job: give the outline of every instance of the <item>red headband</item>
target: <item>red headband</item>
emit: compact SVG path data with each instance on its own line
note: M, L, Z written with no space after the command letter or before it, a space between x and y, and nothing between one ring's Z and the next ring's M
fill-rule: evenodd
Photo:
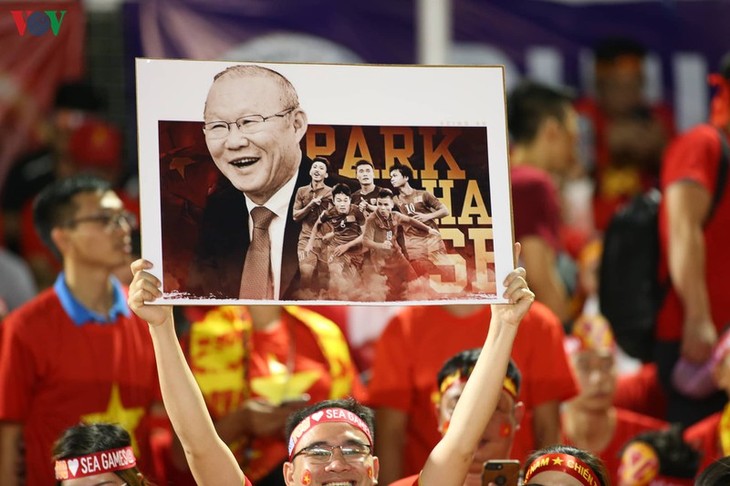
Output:
M294 429L291 434L288 445L288 450L290 459L299 441L303 435L317 425L325 423L347 423L357 428L365 434L371 447L373 446L372 436L368 425L358 416L354 413L342 408L325 408L310 415L300 422Z
M579 481L585 486L600 486L600 483L592 469L581 460L572 455L566 454L553 453L540 456L534 460L525 474L525 484L534 476L542 472L549 471L555 471L564 472L571 475Z
M55 474L56 480L63 480L81 478L116 471L130 469L136 467L136 459L134 455L132 447L124 447L117 449L103 451L77 457L57 460L55 462Z

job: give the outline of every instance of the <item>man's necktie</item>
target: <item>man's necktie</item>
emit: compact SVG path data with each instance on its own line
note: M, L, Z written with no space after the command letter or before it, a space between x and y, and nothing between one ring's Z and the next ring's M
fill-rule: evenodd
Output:
M251 241L245 259L240 288L239 297L243 299L273 299L273 280L271 272L271 248L268 228L276 214L261 205L252 209L250 213L253 221L253 228Z

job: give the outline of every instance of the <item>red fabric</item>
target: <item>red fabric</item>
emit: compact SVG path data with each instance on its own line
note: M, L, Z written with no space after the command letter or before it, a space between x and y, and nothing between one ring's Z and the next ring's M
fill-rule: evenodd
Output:
M388 486L419 486L419 477L420 473L418 474L412 475L402 479L393 482Z
M607 471L611 479L611 484L618 484L618 470L621 463L621 459L620 454L623 447L629 440L638 434L648 431L666 429L669 425L667 422L626 410L617 407L616 412L616 428L610 442L607 445L602 451L595 452L604 463ZM569 445L574 445L570 439L563 434L562 439L562 443Z
M293 332L295 352L293 375L314 374L314 382L301 392L309 394L311 403L331 398L331 389L333 381L328 363L312 331L304 324L287 312L283 312L280 324L269 331L252 331L236 332L232 329L196 344L197 354L195 358L191 357L191 334L183 339L183 346L198 380L204 379L206 383L218 383L213 393L206 386L201 386L210 412L214 419L219 419L236 409L249 397L266 397L256 391L269 389L262 379L282 372L281 368L285 367L289 356L290 335L287 328ZM260 479L286 460L288 455L284 437L255 439L245 452L250 461L244 465L244 473L253 480ZM215 371L205 374L201 373L203 366L210 366L212 371L220 368L231 369L242 367L248 379L245 388L232 389ZM351 395L360 400L366 399L366 390L359 379L356 368L341 362L343 375L351 377L351 388L346 395ZM206 326L206 309L192 307L187 315L191 318L191 333L195 326ZM251 351L244 363L231 361L232 357L231 350L244 348ZM248 320L248 315L244 307L227 307L238 319ZM329 329L341 337L341 345L348 346L335 323ZM233 448L240 460L244 452L240 446ZM176 481L186 484L180 477L176 476ZM217 365L212 365L212 361L217 361ZM293 391L296 385L290 385Z
M446 359L465 349L483 346L492 310L487 305L472 315L461 318L453 316L441 307L414 307L405 309L390 322L378 342L369 390L371 406L396 409L409 414L404 452L404 474L413 474L419 472L431 450L440 438L431 394L436 392L436 374ZM523 380L519 397L526 405L526 414L516 435L511 457L522 460L534 447L532 420L532 410L538 405L555 400L560 401L573 397L577 391L577 386L563 349L563 329L556 316L543 305L535 301L522 323L513 347L512 357L522 372Z
M612 216L618 208L629 200L637 191L650 188L655 179L649 174L639 174L641 187L637 187L635 192L619 195L608 194L603 189L607 171L612 166L608 143L608 128L610 121L593 99L584 98L578 101L575 106L580 115L589 123L592 129L595 170L596 189L593 203L594 215L594 223L597 230L605 231ZM669 107L662 105L655 105L649 108L651 118L659 121L670 139L675 133L674 117Z
M699 184L707 190L711 196L714 194L721 152L720 140L716 129L708 125L701 125L691 130L672 143L666 153L662 167L661 186L664 192L670 185L683 181L691 181ZM725 193L704 231L706 284L710 302L712 317L719 334L730 320L730 305L728 307L727 276L730 271L730 261L727 257L727 250L730 245L730 191L726 182ZM668 293L658 316L656 335L658 339L668 341L680 340L683 317L682 304L673 287ZM663 267L662 274L667 275L667 258L668 228L666 208L663 203L660 209L659 228Z
M535 236L542 239L557 252L561 249L560 237L561 215L558 192L549 174L541 169L527 165L519 165L511 169L511 176L515 240L520 241L529 236Z
M143 413L133 431L140 470L151 471L148 408L158 399L159 391L153 350L147 324L135 316L127 317L121 316L112 324L88 324L76 327L65 313L53 289L49 289L11 314L3 322L0 340L0 419L24 424L25 464L28 486L44 486L53 483L55 477L50 459L52 444L65 429L82 421L86 415L103 413L108 410L113 386L117 384L123 409L140 408ZM121 422L121 417L108 419Z
M648 363L643 365L635 372L618 376L616 391L613 402L615 406L658 419L663 419L666 415L667 397L658 379L656 363Z
M720 446L719 427L723 412L719 412L709 416L687 428L684 433L684 440L701 453L701 462L697 471L701 471L718 459L724 457Z

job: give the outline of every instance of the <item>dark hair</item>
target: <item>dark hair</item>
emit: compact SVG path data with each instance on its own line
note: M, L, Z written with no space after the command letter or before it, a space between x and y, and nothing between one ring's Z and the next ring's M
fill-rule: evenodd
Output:
M377 198L388 198L393 199L394 195L393 191L387 188L379 188Z
M572 97L568 92L534 82L528 81L520 84L511 92L508 98L508 127L513 143L528 143L534 140L542 123L548 118L555 118L562 123L565 122L567 112L572 102Z
M721 58L719 69L719 73L725 78L730 81L730 51Z
M650 446L657 454L659 461L659 474L664 477L681 478L692 478L696 476L699 466L700 454L683 439L681 426L675 423L669 429L645 432L637 435L631 439L623 446L622 453L633 442L643 442Z
M391 168L389 172L396 171L398 171L402 176L410 181L413 180L413 171L409 166L400 164L397 164L392 167Z
M344 194L348 196L349 197L351 197L351 191L350 187L346 184L342 183L338 183L333 187L332 192L332 197L336 196L338 194Z
M33 209L34 224L37 232L44 243L58 258L63 259L58 249L52 240L51 233L54 228L65 224L74 217L78 207L73 200L76 195L82 193L102 193L112 190L109 182L98 177L86 174L81 174L59 180L44 188L34 200Z
M355 167L356 171L358 167L362 165L367 165L374 169L374 166L372 162L366 159L361 159L357 161L355 165Z
M460 352L447 359L437 374L437 384L439 388L447 377L452 375L459 370L462 376L468 378L471 374L480 355L482 347L465 350ZM517 394L519 394L521 383L521 373L512 359L510 359L506 373L506 377L511 379L515 385Z
M66 429L54 445L52 450L53 460L69 459L99 452L131 446L131 439L129 433L118 424L96 423L94 424L80 424ZM130 469L119 471L114 471L114 474L120 477L130 486L151 486L152 484L143 477L136 466ZM57 485L61 486L61 481L57 481Z
M715 461L705 468L697 477L695 481L695 486L725 486L730 484L730 457L724 457Z
M593 51L596 62L612 62L622 56L633 56L643 58L646 54L646 50L644 46L635 40L623 37L610 37L600 41L594 46Z
M330 168L330 164L328 160L324 157L320 156L316 157L312 160L312 166L316 161L325 165L328 173L329 173Z
M321 401L310 406L291 413L288 418L285 430L287 443L289 441L292 433L296 426L306 418L320 410L328 408L341 408L349 411L356 415L363 420L370 430L373 441L375 441L375 434L374 413L370 408L361 404L352 397L347 398Z
M571 455L579 459L587 465L596 476L601 486L611 486L609 477L604 464L601 459L589 452L571 446L563 445L554 445L532 452L525 461L524 471L528 471L533 462L541 456L548 454L564 454Z

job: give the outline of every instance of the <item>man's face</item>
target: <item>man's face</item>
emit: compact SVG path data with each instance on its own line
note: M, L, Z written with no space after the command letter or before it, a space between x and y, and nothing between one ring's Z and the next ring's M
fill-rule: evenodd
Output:
M68 224L54 229L52 235L64 258L89 268L101 268L112 271L121 265L128 264L131 252L131 225L119 215L124 214L122 201L112 190L104 193L90 192L79 193L73 197L73 202L78 208Z
M374 173L373 169L370 165L362 164L356 167L356 177L359 183L363 186L373 184L374 178Z
M328 175L327 166L321 162L317 161L312 164L309 173L313 181L318 182L322 182Z
M390 172L391 185L396 189L402 187L407 181L407 180L398 170L394 170Z
M127 484L123 479L112 472L104 472L106 473L92 475L87 477L74 479L64 480L61 483L62 486L123 486Z
M349 213L351 197L343 193L337 193L333 199L334 205L338 213L343 214Z
M496 409L485 429L473 457L464 486L481 486L481 478L484 462L493 459L505 459L509 458L515 434L524 413L524 405L520 402L516 403L512 396L502 389L500 398ZM439 427L443 434L445 425L450 422L454 409L466 383L458 382L449 387L442 396L437 408Z
M616 374L614 353L608 350L599 351L595 350L587 350L573 353L572 362L579 385L580 393L573 401L575 405L590 410L597 411L606 410L612 406L616 383Z
M644 81L641 71L625 70L614 68L596 80L597 99L602 109L610 116L618 117L631 115L632 111L643 105L643 87Z
M566 110L564 120L559 123L559 129L553 144L554 153L552 159L550 170L560 174L564 174L571 170L578 161L579 117L575 109L571 105L566 105Z
M299 142L306 131L307 122L304 112L297 108L287 115L274 117L257 124L255 130L244 135L233 122L246 115L260 115L267 117L295 107L286 106L283 90L276 81L266 76L242 76L234 74L225 75L214 82L208 94L204 116L205 122L222 121L231 123L227 136L218 139L212 138L206 131L206 145L217 167L232 184L258 204L263 204L297 172L301 158Z
M389 197L382 197L377 199L377 209L379 216L386 217L390 215L394 206L393 199Z
M370 453L361 456L345 458L339 448L335 447L332 452L331 457L325 461L304 453L297 455L291 462L284 463L284 473L285 481L288 486L371 486L377 484L379 465L378 459ZM363 432L350 424L337 422L318 424L305 433L301 438L294 453L317 446L324 448L331 448L335 446L345 447L350 446L361 448L367 448L368 440Z

